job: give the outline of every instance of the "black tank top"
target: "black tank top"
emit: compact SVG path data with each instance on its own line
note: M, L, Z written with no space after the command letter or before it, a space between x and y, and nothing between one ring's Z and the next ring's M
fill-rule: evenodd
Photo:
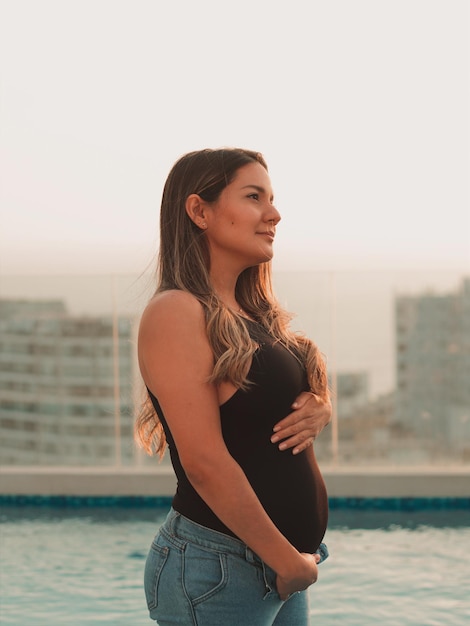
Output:
M293 354L270 336L258 323L247 320L249 334L260 345L253 357L248 377L252 384L245 390L237 390L220 408L222 431L225 443L230 453L243 470L264 508L276 526L300 552L315 552L322 540L326 529L328 514L328 500L325 485L312 450L293 455L291 450L279 451L278 445L270 442L274 425L292 411L291 404L300 392L309 389L305 369ZM163 425L173 466L177 479L177 488L172 505L182 515L204 526L231 536L235 536L218 518L193 488L184 471L170 430L155 396L149 390L149 395Z

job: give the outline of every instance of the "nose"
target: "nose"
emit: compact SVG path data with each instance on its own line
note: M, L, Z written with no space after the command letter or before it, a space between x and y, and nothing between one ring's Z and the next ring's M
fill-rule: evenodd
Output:
M281 216L278 210L272 205L271 204L269 212L267 212L266 219L267 222L272 222L275 227L279 222L281 220Z

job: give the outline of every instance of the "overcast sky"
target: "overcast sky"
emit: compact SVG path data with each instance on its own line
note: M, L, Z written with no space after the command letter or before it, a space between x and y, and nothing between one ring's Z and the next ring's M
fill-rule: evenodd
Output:
M152 260L158 243L157 223L162 186L172 163L184 152L205 147L242 146L265 153L282 221L277 231L275 268L284 269L470 269L469 162L469 3L465 0L334 0L281 2L253 0L222 1L94 0L0 0L0 51L1 109L0 152L1 182L0 273L7 274L142 272Z

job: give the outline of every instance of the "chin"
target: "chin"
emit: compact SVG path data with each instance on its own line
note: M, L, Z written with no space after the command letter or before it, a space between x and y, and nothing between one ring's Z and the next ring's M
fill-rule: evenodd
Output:
M253 255L251 260L246 267L251 267L259 265L271 261L274 255L272 249L270 250L265 249L263 250L258 249L256 255Z
M266 252L264 262L269 261L273 258L274 254L274 252L272 248L268 251Z

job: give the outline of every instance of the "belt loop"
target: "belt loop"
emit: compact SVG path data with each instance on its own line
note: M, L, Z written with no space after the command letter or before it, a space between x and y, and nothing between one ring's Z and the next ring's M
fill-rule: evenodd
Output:
M172 536L176 535L175 529L175 525L177 518L177 512L173 509L172 508L170 513L169 520L169 531Z
M257 556L258 555L252 551L248 546L246 546L245 551L245 560L250 563L258 564L262 564L264 562Z

